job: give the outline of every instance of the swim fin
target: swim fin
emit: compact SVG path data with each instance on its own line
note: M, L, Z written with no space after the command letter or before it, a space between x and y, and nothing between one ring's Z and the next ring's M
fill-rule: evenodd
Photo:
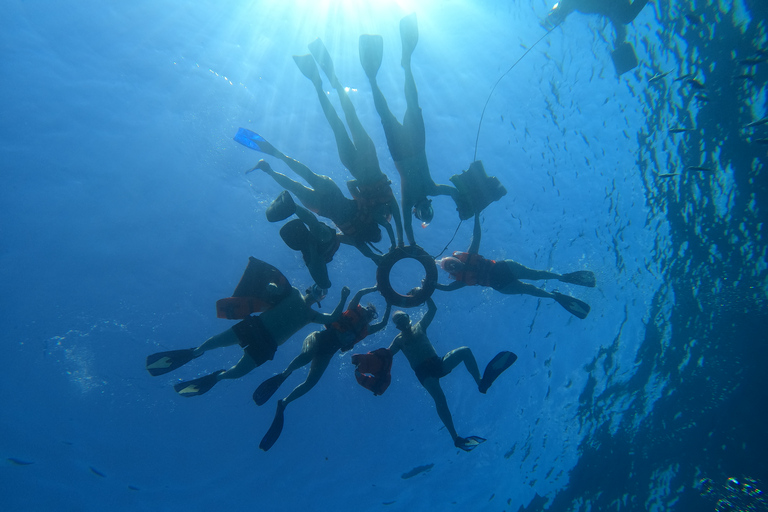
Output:
M631 44L627 42L623 42L617 46L615 50L611 54L611 56L617 75L621 75L633 69L639 64L634 50Z
M383 56L383 38L379 35L374 35L364 34L359 37L359 55L361 64L368 78L372 80L375 78L381 65Z
M174 370L184 365L196 357L194 355L194 349L186 349L162 352L153 354L146 357L146 370L153 376L159 376Z
M250 130L243 128L239 128L238 131L234 137L235 141L249 148L260 152L264 152L260 147L258 143L261 142L266 142L265 139L258 134Z
M284 414L285 406L283 400L278 400L276 412L273 422L267 432L262 439L258 447L264 451L268 451L275 443L279 437L282 431L284 423Z
M179 384L174 385L174 390L182 396L188 397L202 395L211 389L218 381L218 376L226 371L224 370L221 370L197 379L178 383Z
M495 176L488 176L481 161L472 162L467 170L462 172L449 178L461 195L470 203L469 211L459 212L462 219L470 218L473 214L482 212L492 202L497 201L507 193L505 188ZM458 201L457 206L462 207ZM463 207L466 211L466 206Z
M581 319L585 319L590 311L590 306L584 302L575 298L553 291L554 299L569 312Z
M562 275L558 280L562 282L588 287L596 287L596 281L594 273L590 271L577 271L575 272L567 273Z
M290 193L286 190L284 190L279 195L269 206L266 211L267 220L272 223L285 220L296 212L296 205Z
M417 19L416 13L413 13L400 20L400 30L402 49L402 59L401 64L405 67L405 63L410 61L410 58L418 42L419 35Z
M454 444L456 447L468 452L473 450L480 444L481 444L487 440L483 438L476 436L470 436L466 438L458 437Z
M286 379L287 377L282 374L277 374L261 383L253 393L253 399L256 404L260 406L265 404L274 394Z
M317 66L312 56L308 54L303 55L294 55L293 59L303 75L312 81L316 88L322 88L322 83Z
M517 360L517 356L513 352L507 351L501 351L487 364L478 388L481 393L485 394L493 382L507 369Z
M338 90L341 86L336 76L333 61L326 47L320 38L317 38L308 45L310 52L328 78L331 86Z

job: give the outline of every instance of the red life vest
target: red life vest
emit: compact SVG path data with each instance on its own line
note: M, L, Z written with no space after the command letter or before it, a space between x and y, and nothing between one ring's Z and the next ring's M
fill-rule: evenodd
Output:
M358 342L368 336L368 328L367 313L359 303L355 309L348 309L343 312L340 319L326 327L326 329L334 329L340 342L342 351L349 351Z
M456 280L470 285L491 286L490 275L492 267L496 264L496 260L489 260L478 254L472 254L464 252L454 252L452 255L464 264L464 269L450 275Z
M386 348L380 348L366 354L354 354L351 359L355 367L355 376L358 383L362 386L372 391L375 396L382 395L391 383L391 368L393 359L391 351Z

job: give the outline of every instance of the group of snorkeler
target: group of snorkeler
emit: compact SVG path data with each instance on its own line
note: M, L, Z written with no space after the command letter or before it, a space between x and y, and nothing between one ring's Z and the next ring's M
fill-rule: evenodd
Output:
M375 146L360 122L353 105L334 70L333 61L320 38L309 44L310 54L293 57L302 74L311 81L335 138L340 160L354 178L346 183L351 200L330 177L314 173L305 165L279 151L257 133L241 128L234 140L285 163L306 185L276 171L263 159L248 171L262 170L285 189L265 211L269 222L284 222L279 235L290 248L300 252L314 282L304 293L290 284L281 271L267 262L251 257L233 296L217 301L218 317L242 321L196 347L148 355L145 366L152 376L163 375L216 348L240 345L244 354L234 366L173 386L180 395L190 397L204 394L222 379L238 379L273 358L277 348L311 322L325 326L307 335L298 354L283 371L262 382L252 396L257 405L264 405L294 371L309 364L307 378L277 403L275 417L259 448L269 451L282 432L286 406L315 387L335 354L352 350L358 342L386 327L393 305L411 307L427 304L427 312L415 324L405 311L395 311L390 318L399 332L389 346L352 356L357 383L380 396L390 384L393 356L402 351L420 383L433 398L438 415L458 448L469 452L485 440L477 436L459 437L439 381L462 363L483 394L518 357L505 349L492 358L482 374L470 347L455 348L440 358L426 333L437 311L431 291L452 291L468 286L490 287L504 294L523 294L552 299L577 318L585 319L591 309L585 302L558 292L549 292L520 280L552 280L588 287L596 286L594 273L584 270L564 274L530 269L512 260L497 261L480 256L481 225L480 212L507 193L496 178L487 176L480 161L473 162L467 171L450 178L454 186L435 183L430 174L425 148L425 128L410 61L418 40L417 18L414 13L400 20L400 29L407 109L401 123L390 111L376 79L382 61L383 41L380 35L362 35L359 40L360 61L369 81L391 155L401 179L400 209L387 175L381 171ZM453 281L449 284L424 283L404 296L385 294L377 275L377 285L359 290L344 308L351 289L342 287L340 300L331 313L320 313L311 307L322 301L331 285L327 267L342 244L353 246L380 267L388 265L387 255L399 252L426 254L413 237L412 215L427 225L434 216L430 196L450 195L461 220L474 219L472 239L467 252L458 252L436 261L431 257L425 267L439 265ZM324 92L318 64L338 96L349 132ZM379 291L388 303L380 321L375 306L359 304L364 296ZM381 226L388 232L390 247L386 256L376 251L373 244L382 240ZM330 219L333 227L317 218Z

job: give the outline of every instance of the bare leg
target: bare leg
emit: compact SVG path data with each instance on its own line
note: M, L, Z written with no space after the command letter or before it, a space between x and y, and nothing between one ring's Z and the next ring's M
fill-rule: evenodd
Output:
M439 380L435 378L427 378L422 383L423 387L427 390L434 400L438 415L455 442L458 437L447 402L445 395L439 384Z
M512 260L504 260L503 263L507 265L516 279L535 280L558 279L562 276L556 273L531 269L523 265Z
M218 375L217 380L219 381L225 379L237 379L244 376L257 367L256 362L246 353L244 353L240 360L233 367Z
M320 356L316 355L311 361L310 369L304 382L298 385L287 397L283 399L283 404L287 405L298 398L302 396L312 389L319 381L330 362L333 354Z
M468 371L479 386L481 378L478 366L475 358L470 348L468 347L461 347L448 352L442 359L442 365L444 373L449 373L457 366L463 362Z
M232 329L227 329L227 330L210 338L198 347L193 350L193 354L196 358L205 352L212 349L221 348L238 344L240 340Z
M513 295L516 294L523 294L545 298L554 298L553 294L539 288L529 283L523 283L517 280L514 280L505 287L501 289L497 289L500 293Z

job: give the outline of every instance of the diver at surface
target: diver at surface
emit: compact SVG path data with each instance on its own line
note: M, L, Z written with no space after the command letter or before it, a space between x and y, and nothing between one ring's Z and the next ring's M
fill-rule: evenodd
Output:
M253 398L258 406L266 403L293 371L310 364L310 368L305 380L294 388L286 397L278 401L275 417L272 424L259 445L262 450L267 451L272 447L281 434L284 422L284 411L288 404L309 392L319 381L337 351L346 352L352 349L356 343L384 328L389 318L391 305L387 304L383 319L378 323L369 325L378 316L375 307L371 304L364 307L359 304L362 297L377 290L376 286L360 290L353 298L339 320L325 327L325 329L313 332L307 336L303 343L301 353L295 357L284 371L264 381L253 394Z
M616 33L615 48L611 55L617 74L621 75L635 68L638 63L633 46L626 42L626 25L631 24L649 0L562 0L554 5L547 18L547 25L554 27L563 21L572 11L578 11L585 14L598 14L610 19Z
M439 265L456 281L448 285L438 284L434 288L445 291L452 291L468 285L489 286L504 294L523 294L553 299L571 313L581 319L587 318L591 306L582 301L558 292L548 292L529 283L522 283L519 279L532 280L556 279L562 282L593 288L596 284L594 273L590 271L577 271L565 274L530 269L512 260L489 260L478 254L481 236L480 216L475 215L473 237L467 252L457 252L438 261Z
M465 451L470 451L486 440L477 436L461 437L457 434L445 395L438 380L448 374L462 362L475 381L480 392L484 394L497 377L513 364L518 357L513 353L508 351L499 352L488 364L481 378L472 350L466 346L451 350L440 359L426 333L428 327L434 318L437 309L433 299L427 298L428 310L416 324L412 325L410 318L404 311L398 311L393 314L392 320L399 332L389 347L392 356L401 351L407 358L419 381L433 398L438 415L453 439L455 446Z

